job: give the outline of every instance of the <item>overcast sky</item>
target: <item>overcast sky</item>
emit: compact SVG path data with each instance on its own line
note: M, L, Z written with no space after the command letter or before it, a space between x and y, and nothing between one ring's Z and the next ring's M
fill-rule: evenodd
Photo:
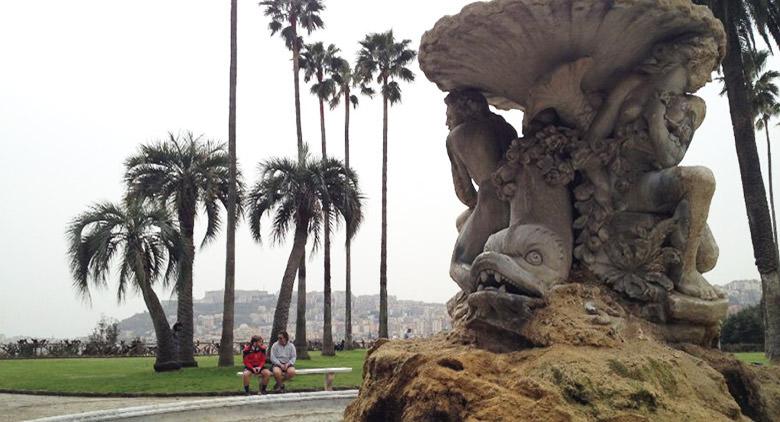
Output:
M91 306L75 296L67 266L65 232L67 222L97 200L117 201L122 195L123 161L143 143L164 137L168 131L192 131L220 141L227 141L229 38L229 0L139 0L132 2L109 0L0 1L0 298L0 335L84 336L102 314L123 318L145 309L138 297L117 305L114 287L93 292ZM444 145L446 134L443 94L413 65L419 80L403 87L403 103L390 110L389 157L389 293L400 298L444 302L458 290L448 276L449 257L456 235L454 220L463 209L452 190L449 165ZM257 162L272 156L295 156L295 131L290 54L279 37L271 38L258 1L239 0L237 134L238 158L248 183L257 179ZM715 284L756 276L726 100L717 95L720 88L715 82L699 93L708 103L708 115L683 163L708 166L714 171L718 184L709 221L721 249L719 265L706 277ZM322 16L327 26L306 39L336 44L351 61L364 34L393 28L397 37L411 39L416 49L423 32L432 27L439 17L458 12L469 0L360 0L328 0ZM351 156L367 198L366 220L353 245L353 293L378 294L381 157L381 101L362 98L360 107L352 113ZM244 224L238 229L236 288L277 291L290 246L257 245ZM223 288L225 241L222 236L196 254L194 295ZM319 153L319 127L317 101L302 88L303 137ZM329 154L343 158L343 108L326 114ZM333 288L344 289L343 232L333 240ZM309 263L309 289L322 290L322 256L315 256ZM518 112L505 115L518 128L523 116ZM763 161L765 142L759 137Z

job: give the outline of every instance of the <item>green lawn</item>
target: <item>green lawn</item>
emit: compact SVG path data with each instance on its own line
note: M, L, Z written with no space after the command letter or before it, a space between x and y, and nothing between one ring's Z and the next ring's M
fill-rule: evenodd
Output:
M152 370L153 358L88 358L21 360L0 360L0 390L30 390L50 392L76 393L143 393L229 393L242 391L242 380L235 374L244 367L217 368L217 356L197 357L199 368L189 368L174 372L156 373ZM352 373L335 374L334 388L357 388L362 380L362 367L366 350L337 352L337 357L322 357L319 352L311 352L312 360L298 360L296 367L301 369L323 367L353 367ZM287 390L323 390L324 375L302 375L286 383ZM258 381L255 377L251 388L256 391L258 387ZM235 362L240 364L241 358L237 357Z
M751 352L749 353L734 353L735 357L741 361L748 363L760 363L765 365L769 363L766 357L763 352Z

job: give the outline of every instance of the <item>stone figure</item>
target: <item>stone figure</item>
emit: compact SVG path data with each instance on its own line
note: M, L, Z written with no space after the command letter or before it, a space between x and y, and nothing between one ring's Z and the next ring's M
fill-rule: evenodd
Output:
M598 283L613 291L632 314L654 322L667 340L711 345L728 305L722 294L701 276L714 267L719 251L706 222L715 185L713 173L706 168L679 165L707 111L703 100L693 94L706 84L725 53L725 32L709 9L684 0L495 0L468 5L457 15L444 17L422 37L419 57L422 71L446 93L449 134L447 145L457 197L470 208L457 219L459 234L449 273L463 291L447 304L456 329L461 326L478 339L514 339L503 345L509 349L523 343L523 324L557 284L573 282L569 273L575 268L577 281ZM488 105L523 111L523 138L489 110Z
M517 132L502 117L490 112L487 102L482 94L474 90L456 90L447 95L445 102L447 106L447 125L450 130L446 143L448 156L450 160L455 191L458 197L468 208L456 221L459 234L453 254L450 272L451 276L462 289L470 291L476 289L471 272L471 264L478 255L483 252L485 244L491 235L508 226L509 220L509 205L499 198L492 180L492 175L498 168L512 140L517 137Z
M696 91L708 81L701 77L715 68L718 62L717 47L712 39L703 37L692 37L657 46L649 59L615 86L596 115L584 138L591 150L596 143L617 143L616 155L600 169L594 170L591 166L586 172L598 193L595 198L610 197L611 203L598 200L608 218L613 211L668 215L674 219L674 227L670 229L671 246L680 252L679 264L671 266L669 277L677 290L684 294L707 300L722 298L723 294L708 284L701 274L714 266L715 247L706 231L706 220L715 186L714 177L709 169L702 167L679 167L697 128L702 124L706 111L704 100L686 93ZM707 241L701 258L697 259L703 237Z

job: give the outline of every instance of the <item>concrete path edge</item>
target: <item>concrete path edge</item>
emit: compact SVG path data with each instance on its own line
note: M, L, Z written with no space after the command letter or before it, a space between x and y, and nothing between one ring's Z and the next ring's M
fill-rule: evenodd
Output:
M327 391L304 393L291 393L260 396L259 395L198 400L123 408L88 412L35 419L34 422L57 422L118 420L197 410L254 405L289 403L307 401L342 399L353 399L358 397L358 390L343 390L341 391Z

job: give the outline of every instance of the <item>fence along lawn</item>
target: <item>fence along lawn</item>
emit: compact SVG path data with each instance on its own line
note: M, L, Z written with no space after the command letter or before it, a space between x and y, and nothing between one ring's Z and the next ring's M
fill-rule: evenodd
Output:
M115 394L155 394L238 393L243 391L241 378L234 374L244 366L229 368L217 368L217 356L195 357L199 364L199 368L190 368L175 372L155 373L152 368L154 358L89 358L0 360L0 390L20 390L75 394L82 393ZM336 374L334 388L357 388L362 381L362 368L366 350L337 352L336 357L322 357L319 352L310 352L312 360L296 362L297 368L350 367L354 369L351 373ZM323 389L323 375L304 375L286 383L287 391ZM258 378L253 378L251 389L256 392L258 386ZM240 355L235 362L240 365L241 359Z

